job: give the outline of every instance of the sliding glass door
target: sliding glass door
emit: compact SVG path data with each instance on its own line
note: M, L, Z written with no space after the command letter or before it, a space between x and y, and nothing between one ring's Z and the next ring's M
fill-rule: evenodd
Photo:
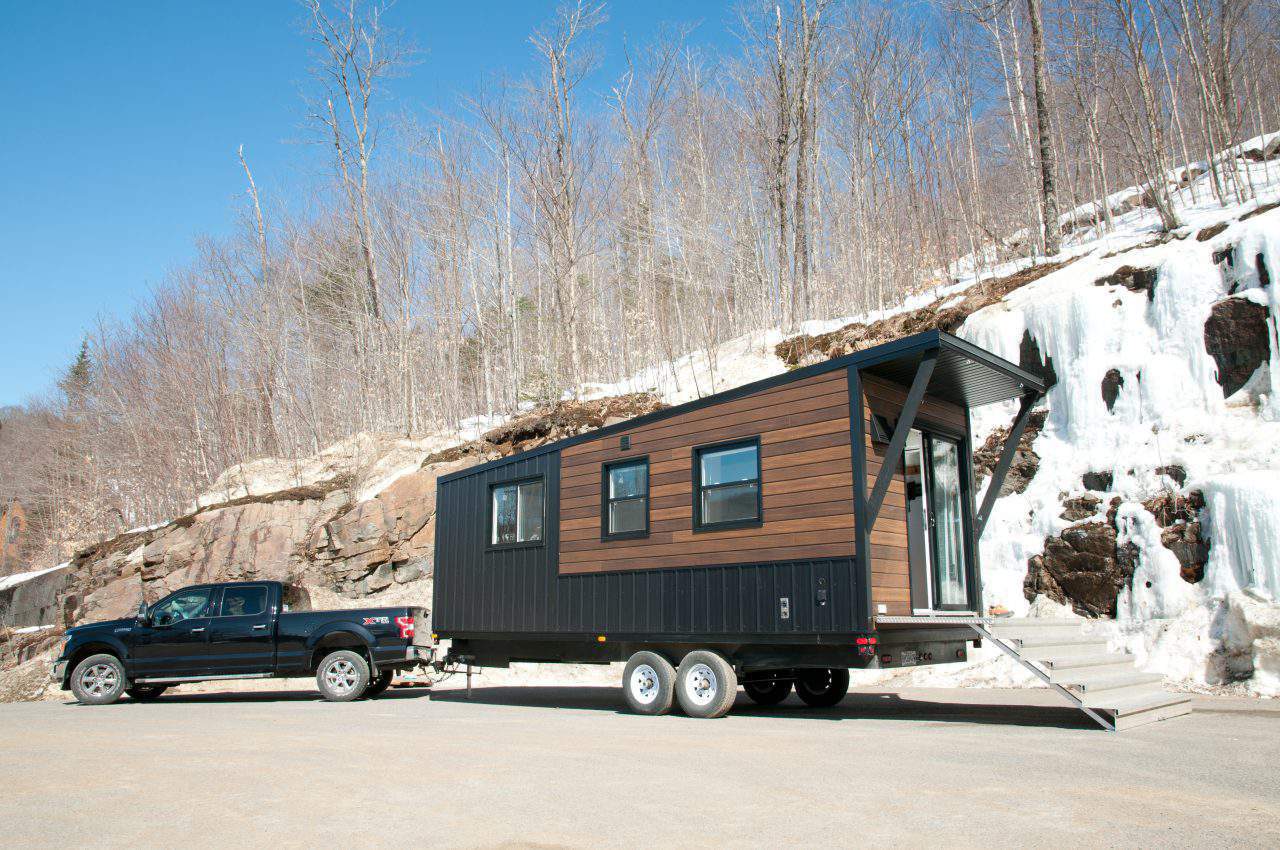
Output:
M968 592L964 551L964 525L963 516L960 451L958 442L929 434L927 441L929 460L928 470L930 551L933 570L933 591L934 607L939 609L960 610L968 607Z
M909 435L904 454L903 471L906 493L911 595L913 608L919 612L968 610L970 604L966 565L963 468L960 443L952 439L913 429Z

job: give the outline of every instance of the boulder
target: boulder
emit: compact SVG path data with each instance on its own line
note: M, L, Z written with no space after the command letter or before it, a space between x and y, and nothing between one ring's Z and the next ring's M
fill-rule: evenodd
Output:
M1097 279L1094 285L1101 286L1121 286L1132 292L1139 293L1145 292L1150 300L1154 300L1154 293L1158 278L1158 274L1156 268L1123 265L1110 274Z
M1118 369L1112 368L1105 374L1101 386L1102 397L1106 406L1108 411L1112 411L1115 403L1118 398L1120 390L1124 385L1124 378Z
M1032 444L1043 428L1048 412L1043 410L1032 412L1014 455L1012 463L999 492L1000 497L1024 492L1038 470L1040 458L1032 449ZM982 446L975 451L973 457L974 478L980 480L991 475L998 461L1010 431L1008 427L998 427L990 434Z
M1113 474L1109 471L1092 471L1085 473L1082 477L1082 484L1086 490L1106 492L1111 490L1113 483Z
M1230 397L1244 386L1259 367L1268 361L1271 356L1268 323L1269 311L1266 307L1244 298L1231 297L1214 304L1204 327L1205 348L1217 365L1217 379L1223 390L1224 397Z
M1083 494L1076 497L1064 500L1062 504L1064 509L1061 515L1062 519L1074 522L1078 522L1093 516L1097 513L1101 503L1100 498L1087 494Z
M1024 582L1024 594L1029 601L1041 593L1060 603L1070 605L1081 616L1115 617L1118 594L1132 578L1135 560L1131 552L1122 558L1117 555L1117 532L1110 523L1094 521L1071 526L1056 536L1046 539L1043 554L1034 556L1028 561L1028 572Z

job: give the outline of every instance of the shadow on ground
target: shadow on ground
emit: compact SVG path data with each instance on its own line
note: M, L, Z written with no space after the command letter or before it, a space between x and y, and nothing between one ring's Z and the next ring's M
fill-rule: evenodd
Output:
M816 709L804 705L794 694L779 706L761 707L740 694L733 710L734 715L834 721L877 719L923 722L963 723L1078 729L1099 729L1097 724L1075 708L1029 704L1012 704L914 699L895 692L862 692L850 693L839 705L832 708ZM464 689L436 690L432 696L433 701L440 701L537 708L585 709L624 713L620 688L593 686L531 686L502 686L473 687L469 699Z
M193 704L204 703L259 703L282 702L324 702L318 691L297 690L274 691L176 692L168 692L153 700L141 701L126 697L119 701L115 706L147 705L177 703ZM428 688L392 688L374 699L381 701L410 700L429 697L431 693ZM67 700L64 705L80 706L75 700Z

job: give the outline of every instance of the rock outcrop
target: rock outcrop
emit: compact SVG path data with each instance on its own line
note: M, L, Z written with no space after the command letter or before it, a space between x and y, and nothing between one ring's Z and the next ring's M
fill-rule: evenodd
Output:
M814 335L803 334L783 340L775 348L776 355L789 365L794 366L834 358L911 334L932 330L955 331L963 321L975 312L999 301L1007 294L1062 268L1076 260L1072 258L1061 262L1040 264L1010 275L985 281L944 302L947 306L934 304L900 313L869 324L852 323L829 333Z
M1038 469L1040 458L1032 448L1032 444L1043 428L1048 414L1048 410L1038 410L1031 413L1026 427L1015 451L1012 463L1000 490L1000 497L1024 492ZM973 472L978 482L991 475L999 459L1010 432L1008 427L1001 426L995 429L973 454Z
M1027 575L1024 582L1024 594L1029 601L1043 594L1060 603L1070 605L1080 615L1098 617L1115 617L1118 593L1132 578L1134 569L1133 552L1117 553L1117 532L1110 522L1091 521L1069 527L1059 534L1046 540L1044 552L1029 559Z
M1214 304L1204 327L1205 348L1217 364L1217 379L1226 397L1233 395L1246 384L1258 368L1270 359L1270 346L1267 308L1245 298L1231 297Z

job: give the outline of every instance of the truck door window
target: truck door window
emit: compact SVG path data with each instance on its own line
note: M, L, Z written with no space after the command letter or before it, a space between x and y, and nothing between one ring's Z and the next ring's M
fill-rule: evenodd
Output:
M151 613L151 622L157 625L169 625L196 617L203 616L207 610L211 593L210 588L199 588L180 592L157 604Z
M220 616L249 616L261 614L267 609L267 588L262 586L245 586L224 588Z

